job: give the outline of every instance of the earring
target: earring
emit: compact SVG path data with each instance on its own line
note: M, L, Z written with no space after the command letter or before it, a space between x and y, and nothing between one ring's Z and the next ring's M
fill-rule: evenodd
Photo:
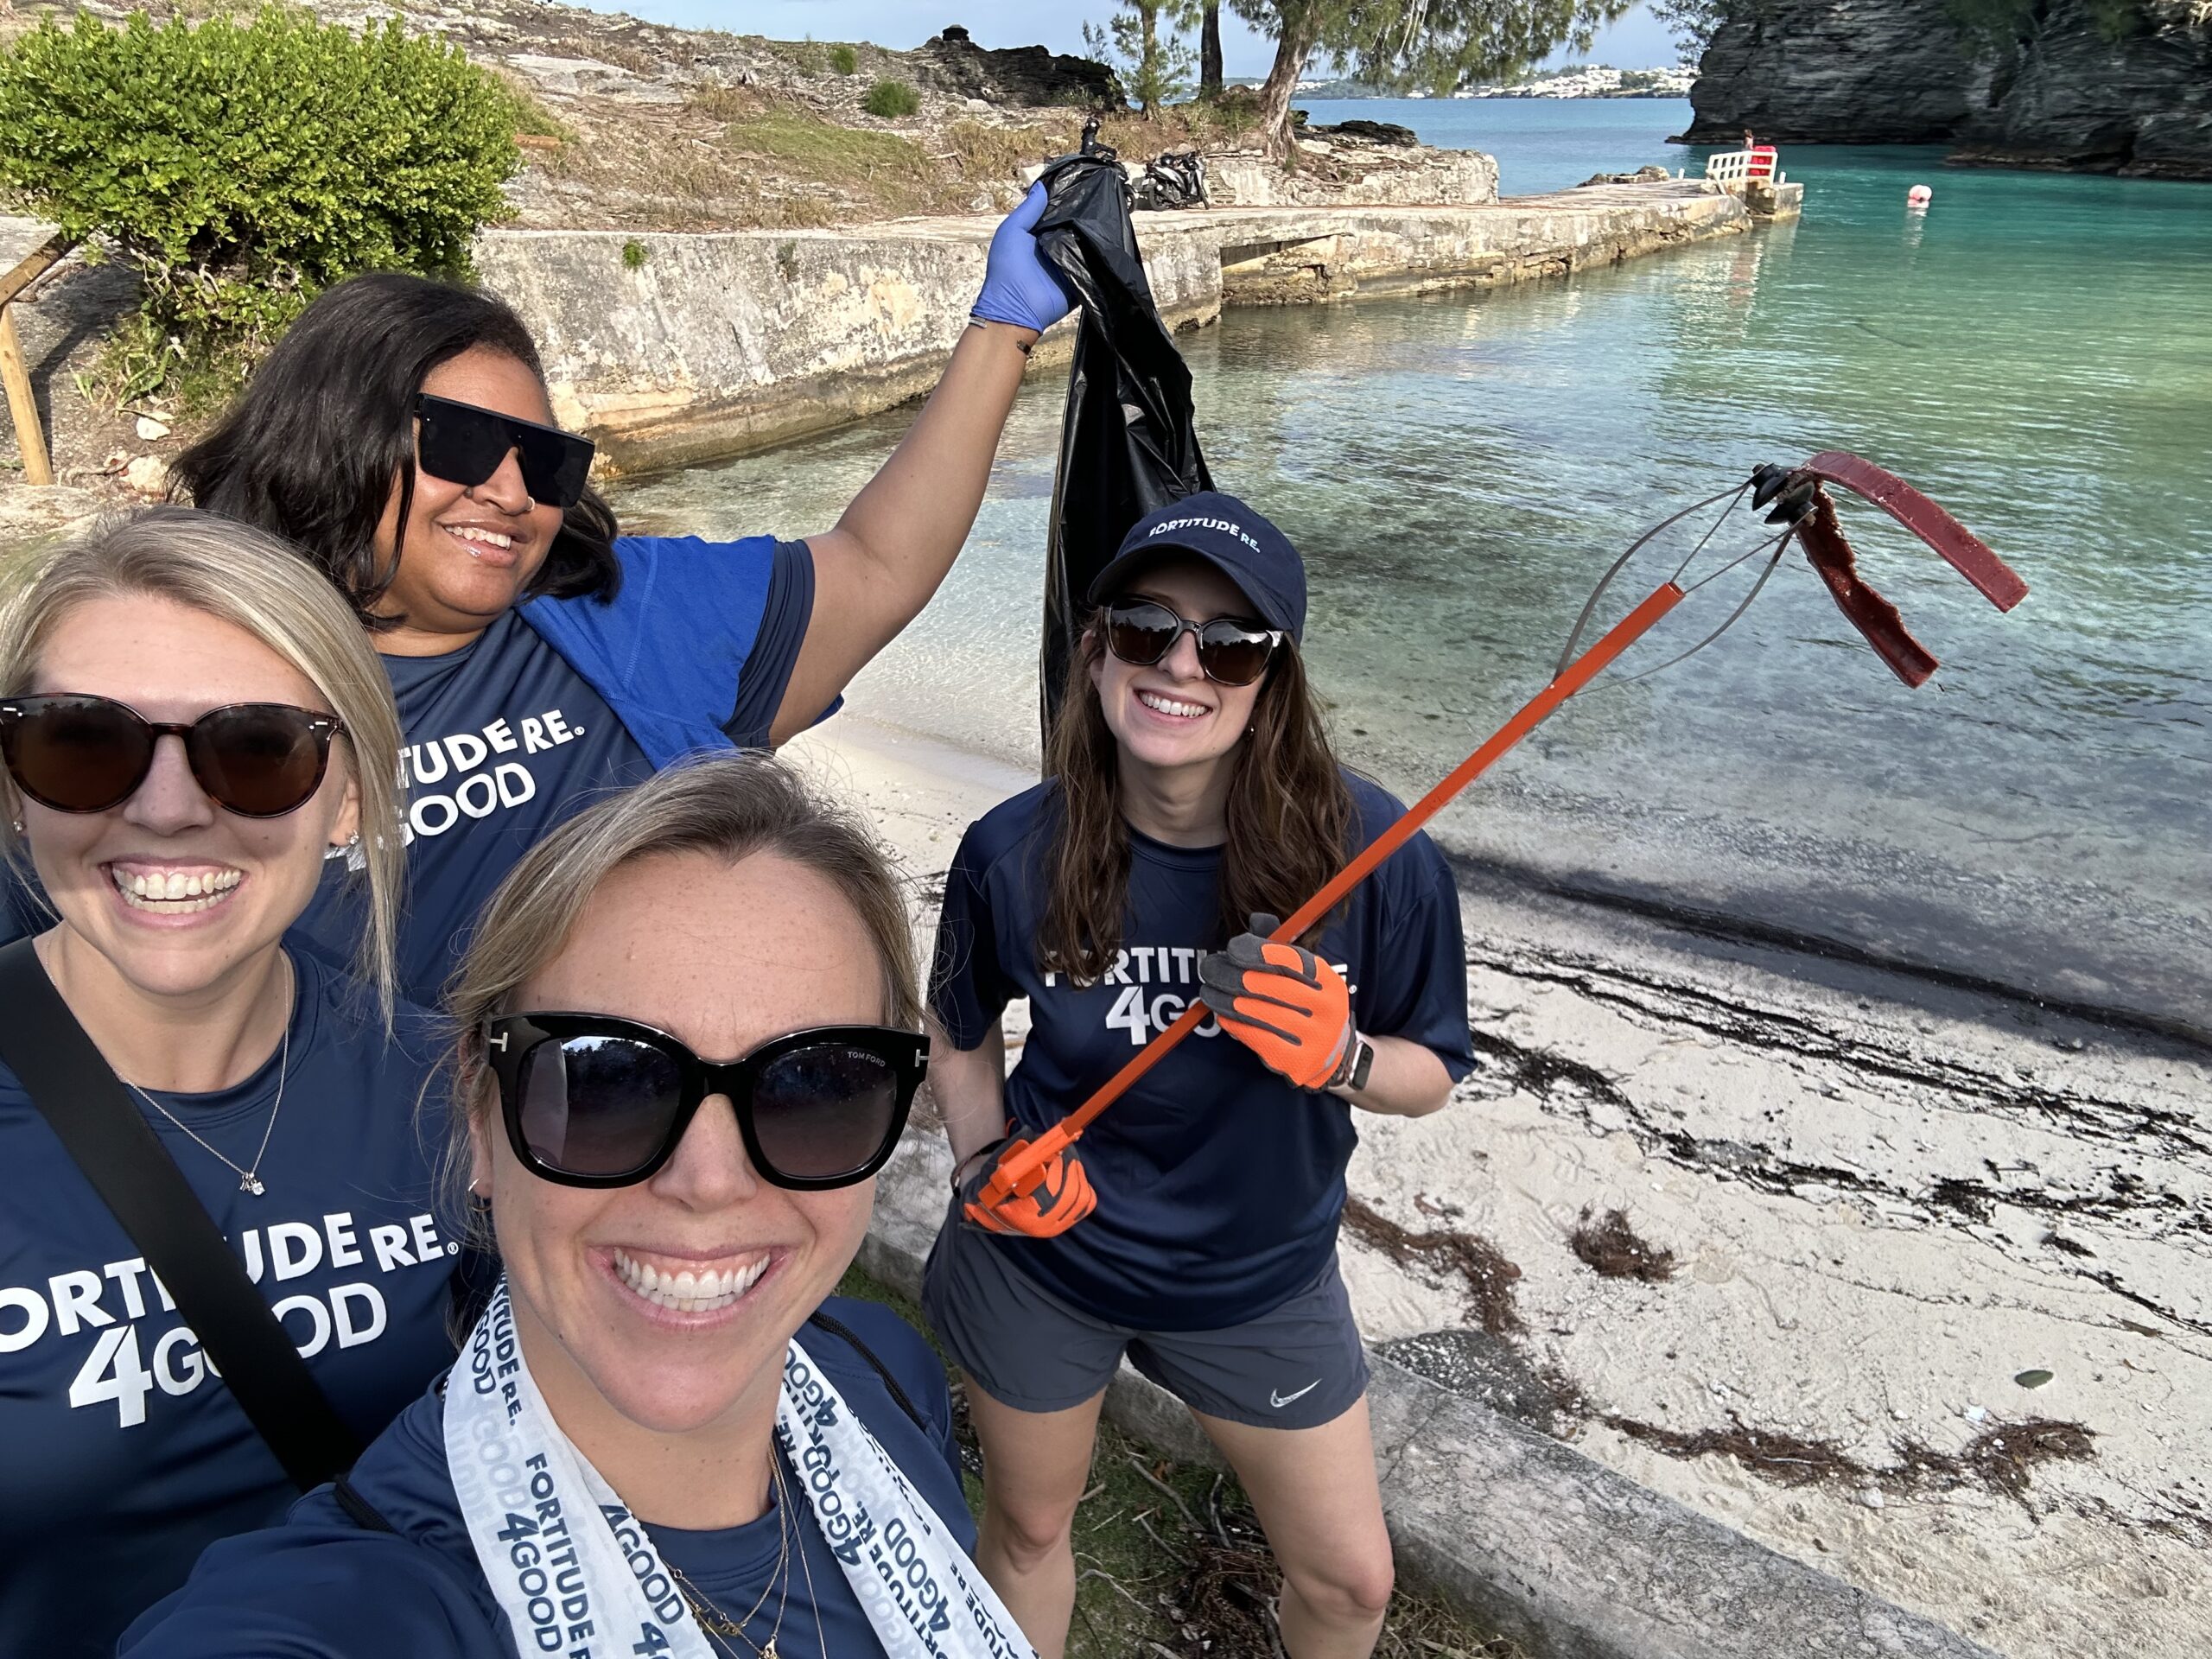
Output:
M10 819L10 826L13 831L19 835L23 833L25 829L24 822L20 819Z

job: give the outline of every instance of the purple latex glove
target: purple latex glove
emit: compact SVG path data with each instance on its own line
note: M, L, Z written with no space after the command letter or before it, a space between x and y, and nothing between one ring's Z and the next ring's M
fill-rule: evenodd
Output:
M1045 209L1047 196L1042 182L1033 185L1021 203L1001 222L991 241L983 284L970 316L1041 331L1069 313L1073 302L1056 274L1041 255L1033 232Z

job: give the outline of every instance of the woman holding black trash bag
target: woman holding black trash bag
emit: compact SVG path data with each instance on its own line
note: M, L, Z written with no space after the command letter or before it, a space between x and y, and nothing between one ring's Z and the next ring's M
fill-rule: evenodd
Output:
M938 1033L931 1079L958 1164L953 1205L925 1274L924 1310L963 1375L986 1467L978 1560L1043 1655L1063 1651L1076 1587L1069 1528L1087 1480L1103 1392L1123 1355L1186 1404L1241 1477L1283 1571L1281 1637L1292 1659L1351 1659L1372 1650L1393 1582L1365 1406L1366 1364L1335 1256L1357 1114L1417 1116L1439 1109L1471 1062L1457 887L1434 845L1419 836L1389 858L1337 914L1295 944L1264 937L1404 810L1332 755L1300 656L1306 611L1303 562L1281 532L1236 498L1205 491L1141 518L1092 584L1042 783L971 825L947 875L931 1000ZM1214 1017L1134 1086L1048 1172L1039 1193L994 1204L982 1189L1010 1141L1047 1130L1199 999ZM1014 998L1028 999L1032 1025L1010 1077L999 1017Z
M288 546L219 516L171 506L100 527L22 580L0 618L0 855L35 869L57 916L37 937L0 947L0 1653L68 1659L108 1656L128 1620L181 1583L207 1542L277 1519L302 1487L329 1478L452 1358L445 1323L459 1251L414 1115L436 1056L428 1015L392 1001L392 945L402 880L397 718L375 657L346 605ZM356 852L365 933L356 971L282 942L313 896L332 849Z
M286 334L232 410L175 464L179 488L197 505L248 522L296 543L350 601L384 658L404 728L410 899L399 944L401 985L431 1001L457 961L474 915L523 852L598 792L638 781L685 752L780 743L830 710L853 675L918 613L948 570L973 521L1032 341L1070 307L1031 232L1046 204L1039 187L998 228L976 308L937 389L899 446L830 530L798 540L619 537L614 514L588 483L593 445L556 428L537 346L514 310L492 295L400 274L359 276L321 295ZM350 950L360 925L334 875L308 924L334 950Z

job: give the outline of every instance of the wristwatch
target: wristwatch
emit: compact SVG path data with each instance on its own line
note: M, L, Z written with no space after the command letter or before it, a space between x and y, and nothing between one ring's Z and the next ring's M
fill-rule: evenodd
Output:
M1374 1049L1369 1041L1354 1030L1347 1045L1346 1052L1336 1072L1325 1086L1332 1091L1356 1093L1364 1090L1368 1085L1374 1058Z

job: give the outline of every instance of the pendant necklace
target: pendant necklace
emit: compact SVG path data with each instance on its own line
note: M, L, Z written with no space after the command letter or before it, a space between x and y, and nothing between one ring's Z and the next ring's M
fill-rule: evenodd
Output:
M250 1166L241 1166L213 1147L151 1094L134 1083L128 1085L178 1129L239 1176L238 1190L259 1198L267 1190L257 1172L270 1143L276 1117L281 1109L288 1073L290 1015L288 1010L280 1052L280 1067L275 1100L261 1143ZM293 981L296 993L296 976Z
M784 1478L780 1454L772 1451L772 1474L776 1491L779 1526L779 1556L760 1597L741 1620L729 1620L671 1562L663 1562L699 1625L718 1648L735 1659L741 1659L728 1640L733 1637L744 1642L760 1659L779 1659L777 1644L790 1592L789 1560L792 1545L789 1531L789 1496ZM755 1641L745 1629L762 1611L779 1577L785 1583L784 1597L779 1603L775 1622L765 1645Z

